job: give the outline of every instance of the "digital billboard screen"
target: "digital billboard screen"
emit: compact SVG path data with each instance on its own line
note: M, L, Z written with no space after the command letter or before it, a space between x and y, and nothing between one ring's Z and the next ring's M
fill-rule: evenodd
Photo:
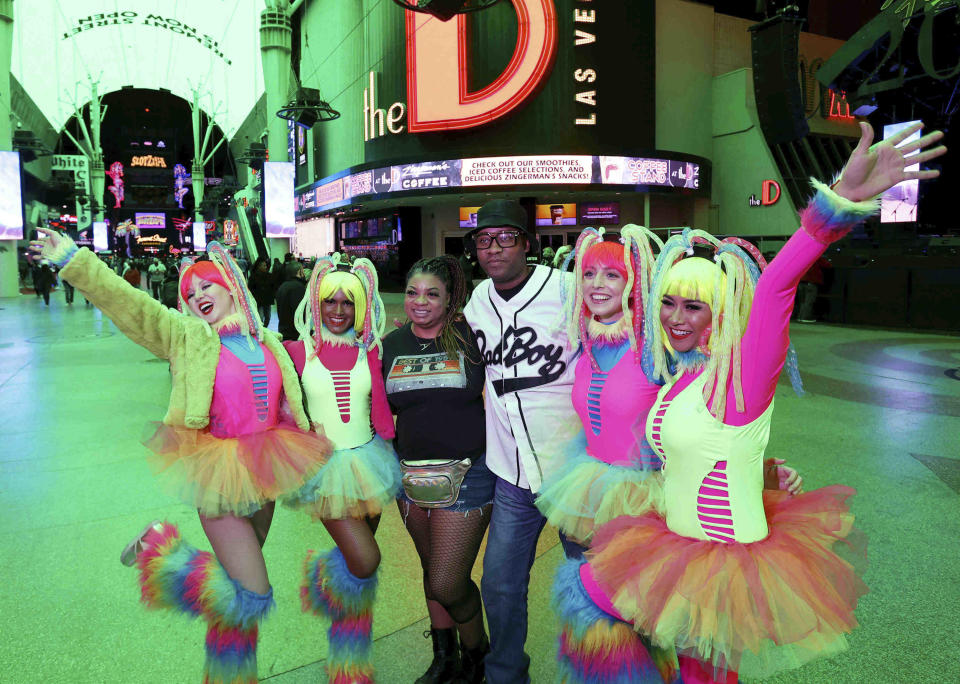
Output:
M536 225L540 227L555 226L568 226L577 224L577 205L573 203L556 203L552 204L536 204Z
M473 207L459 207L459 222L460 228L469 230L477 227L477 216L480 206Z
M916 222L918 217L919 179L904 180L887 190L881 197L881 223L906 222ZM920 122L915 121L884 125L884 140ZM921 131L918 130L902 142L907 143L917 140L921 137ZM907 172L919 170L919 163L904 167Z
M109 250L108 231L108 225L106 221L93 221L93 239L94 251L99 252Z
M593 155L522 156L458 159L418 163L342 172L318 181L295 197L296 215L303 217L323 212L371 196L381 196L397 193L412 194L459 188L512 187L525 185L566 186L595 186L609 191L611 185L631 186L635 189L655 188L659 191L691 192L702 194L701 163L683 160ZM467 230L471 212L461 206L460 227ZM574 220L558 225L577 225L576 211L569 216Z
M20 165L19 151L2 151L0 155L0 185L4 190L0 195L0 240L18 240L23 239L23 229L24 223L23 216Z
M192 226L192 234L193 250L196 252L202 252L206 250L206 233L207 223L203 221L195 221Z
M263 178L264 190L264 211L266 227L266 236L274 238L292 238L295 233L295 196L294 192L295 178L295 168L293 162L265 162Z
M619 224L620 220L620 209L619 202L603 202L599 203L580 203L579 220L580 225L589 226L604 225L602 226Z

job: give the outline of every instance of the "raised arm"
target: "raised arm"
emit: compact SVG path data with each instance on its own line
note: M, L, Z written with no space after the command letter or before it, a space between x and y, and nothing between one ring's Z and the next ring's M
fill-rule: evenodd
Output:
M127 337L160 358L168 359L175 340L180 336L188 323L186 317L169 309L152 298L147 292L134 288L121 277L117 275L92 252L85 248L78 249L70 238L46 229L37 230L46 235L31 243L31 250L61 267L60 275L79 290L92 303L108 316Z
M788 241L761 276L757 286L748 324L742 340L742 383L746 413L737 413L732 384L728 382L728 394L724 422L733 425L743 425L759 417L772 401L789 345L789 322L797 286L802 275L823 253L829 245L843 237L857 224L878 210L877 196L902 180L935 178L940 174L938 170L906 171L905 166L924 163L945 153L943 145L920 151L943 138L943 134L937 131L908 144L900 144L923 125L919 124L873 146L873 131L869 124L861 121L861 139L832 189L821 182L813 181L816 194L800 215L801 227Z

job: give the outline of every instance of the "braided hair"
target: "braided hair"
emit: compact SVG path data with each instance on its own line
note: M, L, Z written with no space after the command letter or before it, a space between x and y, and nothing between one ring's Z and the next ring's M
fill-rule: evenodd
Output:
M451 359L457 359L459 350L469 351L471 347L454 324L463 319L461 311L466 301L467 285L465 277L457 259L449 255L423 258L412 265L405 277L405 288L415 275L421 274L434 276L442 283L448 292L449 298L446 310L443 315L441 328L437 338L438 344ZM478 358L470 361L479 362Z

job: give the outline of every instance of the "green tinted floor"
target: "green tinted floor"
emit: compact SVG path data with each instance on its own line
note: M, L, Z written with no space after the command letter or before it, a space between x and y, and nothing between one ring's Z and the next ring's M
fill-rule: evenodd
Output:
M79 297L71 308L56 291L48 310L34 295L0 300L0 672L2 682L196 682L201 668L203 624L140 607L134 572L117 562L121 547L149 520L162 517L180 524L186 538L206 547L195 512L163 495L152 480L139 439L146 423L163 417L169 389L167 366L129 341ZM960 530L958 438L960 431L960 338L807 324L793 328L809 395L801 399L781 385L768 455L787 458L804 475L808 488L842 482L859 490L853 506L870 541L869 593L857 609L861 627L851 636L849 652L768 681L785 682L960 682L957 642L960 635ZM260 678L282 684L325 681L326 622L299 612L298 573L305 549L331 545L321 526L279 507L265 552L278 607L261 629ZM389 511L378 534L384 557L375 620L375 663L382 683L413 682L430 661L417 558L395 510ZM528 643L534 683L553 681L555 628L549 605L549 583L561 555L554 531L544 531L531 585L531 631Z

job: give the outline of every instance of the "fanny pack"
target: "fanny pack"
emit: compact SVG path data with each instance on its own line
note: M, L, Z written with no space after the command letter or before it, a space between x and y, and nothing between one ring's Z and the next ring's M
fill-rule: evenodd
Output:
M467 458L462 460L442 460L400 461L402 475L401 482L407 497L419 506L426 508L439 508L449 506L456 502L465 475L472 465L471 459Z

